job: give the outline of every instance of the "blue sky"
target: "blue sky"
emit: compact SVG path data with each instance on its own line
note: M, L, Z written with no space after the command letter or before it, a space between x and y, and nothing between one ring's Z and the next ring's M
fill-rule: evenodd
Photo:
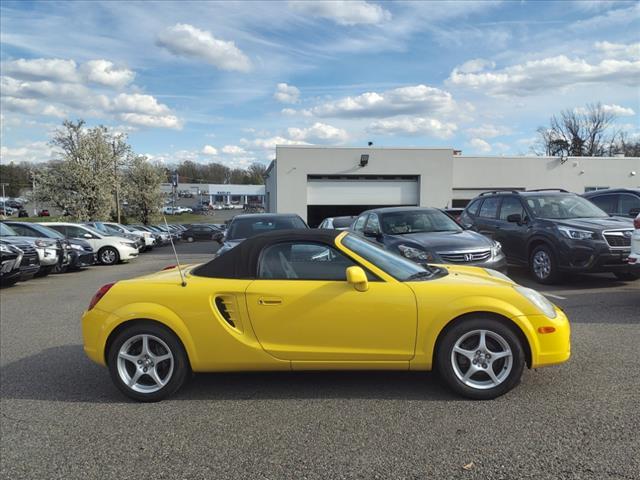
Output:
M167 163L190 160L244 167L255 161L267 162L274 156L276 144L365 145L370 140L377 146L451 146L469 154L505 155L529 153L538 126L547 124L550 114L599 101L618 116L618 127L640 136L640 4L636 2L467 1L463 2L287 1L275 2L3 2L0 8L2 139L2 161L45 161L54 154L46 143L63 118L84 118L91 125L102 123L128 134L135 151Z

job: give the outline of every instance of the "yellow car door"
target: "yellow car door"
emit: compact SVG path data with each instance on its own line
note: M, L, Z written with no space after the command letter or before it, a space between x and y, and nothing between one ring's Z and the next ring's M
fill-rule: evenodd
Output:
M346 269L357 264L333 247L305 242L288 242L270 246L262 252L259 263L258 278L249 285L246 291L246 299L250 320L256 335L263 348L275 357L293 361L312 362L406 362L414 356L417 320L416 300L413 291L402 282L385 282L368 273L369 279L367 291L359 291L346 281Z

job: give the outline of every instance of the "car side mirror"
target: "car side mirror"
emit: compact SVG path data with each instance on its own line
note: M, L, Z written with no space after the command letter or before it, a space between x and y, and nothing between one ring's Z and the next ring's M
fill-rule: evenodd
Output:
M507 216L507 221L510 223L516 223L519 225L523 223L521 215L516 213L517 214L511 214Z
M365 271L361 267L357 266L351 266L346 269L347 282L352 285L358 291L363 292L368 290L368 280Z
M83 236L84 238L89 239L93 238L93 236L89 233L84 233Z
M224 234L221 232L217 232L212 237L215 242L222 244L223 242Z
M363 232L364 236L369 237L376 237L378 236L378 232L376 230L370 229L364 229Z

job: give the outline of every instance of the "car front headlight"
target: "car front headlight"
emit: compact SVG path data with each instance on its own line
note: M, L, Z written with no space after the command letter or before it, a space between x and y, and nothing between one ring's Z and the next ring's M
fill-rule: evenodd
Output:
M76 250L83 250L82 246L80 245L74 244L70 244L70 248Z
M130 248L136 248L134 243L130 242L121 241L120 244Z
M421 249L401 244L402 245L398 245L398 249L403 256L413 261L418 262L422 262L433 261L434 259L433 255Z
M568 238L573 239L581 240L592 239L594 238L594 233L590 231L583 230L562 226L557 226L558 230L560 231L562 235Z
M513 287L522 295L526 298L547 317L552 319L556 317L556 313L554 305L545 297L540 293L535 290L518 285Z
M506 275L498 271L493 269L485 268L484 270L491 276L511 283L515 283L513 280Z
M11 253L11 251L8 246L4 245L5 244L0 244L0 252L9 253Z
M502 246L500 242L496 241L494 241L491 250L493 258L494 257L498 256L502 251Z
M55 247L55 243L52 243L45 240L39 239L37 241L36 239L34 243L37 247L44 248L48 248Z

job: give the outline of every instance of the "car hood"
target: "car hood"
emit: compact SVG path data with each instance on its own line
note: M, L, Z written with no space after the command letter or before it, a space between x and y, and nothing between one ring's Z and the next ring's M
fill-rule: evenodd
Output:
M459 232L443 232L413 233L398 235L385 235L385 244L392 246L403 244L416 244L433 251L449 251L473 249L478 249L482 248L487 249L492 246L492 241L486 237L476 232L466 230Z
M22 244L27 243L35 246L35 241L40 239L36 237L18 236L2 236L1 238L2 240L12 244Z
M603 218L584 218L556 220L549 220L558 225L572 227L594 231L599 231L613 229L633 228L633 223L632 219L628 219L617 217L607 217Z

